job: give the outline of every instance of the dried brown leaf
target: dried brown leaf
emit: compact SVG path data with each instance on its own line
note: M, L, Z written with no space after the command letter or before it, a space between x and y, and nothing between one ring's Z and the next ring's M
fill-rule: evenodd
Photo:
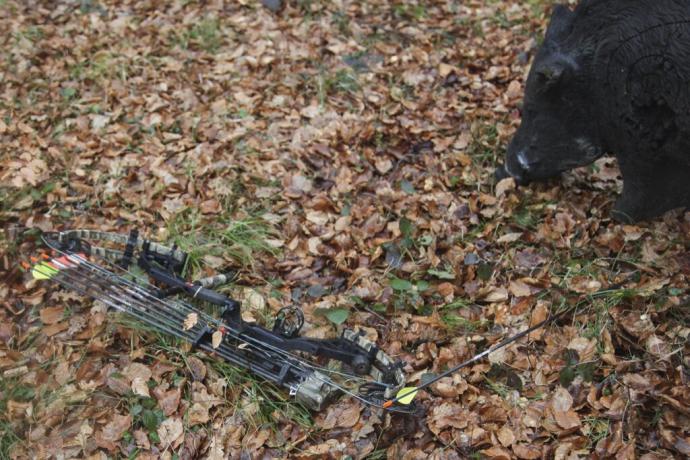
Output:
M198 322L198 315L196 312L192 312L190 313L189 313L184 321L183 325L183 329L185 330L189 330L193 328Z
M123 415L115 414L110 422L106 424L100 432L100 437L97 435L97 442L103 447L109 450L114 450L116 445L115 443L120 440L126 431L130 428L132 421L131 415Z
M501 180L496 184L495 189L495 196L500 198L502 196L508 191L515 190L516 186L515 178L509 177Z
M54 324L58 322L64 318L64 307L60 306L55 307L50 307L44 308L40 310L40 317L42 322L49 325Z
M505 425L503 425L497 433L497 437L500 443L505 447L509 447L516 441L516 437L514 433L510 428Z
M581 424L580 419L577 413L573 410L568 410L566 411L554 411L553 414L557 424L562 428L566 430L579 427Z
M518 280L510 281L509 290L512 295L516 297L525 297L531 295L531 287L522 281Z
M157 391L156 396L158 399L158 404L161 409L165 415L169 417L176 412L180 402L181 396L181 390L179 386L170 390L164 392L159 396Z
M350 404L340 404L328 408L325 417L316 419L316 425L323 429L332 429L337 427L346 428L352 428L359 420L362 407L358 404L348 403Z
M443 430L450 427L455 428L462 429L467 427L469 418L467 412L461 404L449 403L443 403L433 408L430 415L427 419L427 424L432 432L438 435Z
M208 409L206 406L200 403L194 403L188 412L188 420L190 425L193 426L199 424L203 424L208 422L210 418L209 416Z
M493 447L479 451L488 459L495 460L511 460L511 455L510 451L499 446L493 446Z
M523 459L527 459L531 460L539 458L542 456L542 451L540 447L534 445L522 444L514 444L513 447L513 451L518 458Z
M219 329L212 334L212 347L215 349L219 347L222 341L223 338L223 334Z
M122 374L132 381L136 378L138 378L145 382L149 380L152 376L152 372L150 368L144 364L135 362L129 364L123 369Z
M149 390L147 385L147 381L140 377L135 377L132 381L131 386L132 392L137 395L146 397L150 397Z
M160 440L160 444L164 449L175 448L181 444L183 440L183 434L184 430L182 420L178 418L166 418L160 425L157 430L157 433Z
M489 289L479 297L483 300L487 302L503 302L508 300L508 292L505 288L499 287L494 287Z
M187 364L192 376L194 381L203 381L206 375L207 370L205 365L200 359L195 356L192 356L187 359Z

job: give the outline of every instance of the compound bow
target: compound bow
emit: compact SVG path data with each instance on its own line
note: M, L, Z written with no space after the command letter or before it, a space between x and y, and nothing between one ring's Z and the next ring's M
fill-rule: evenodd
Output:
M191 282L181 277L187 257L185 252L143 239L134 230L128 235L87 230L72 230L43 234L43 241L52 250L52 254L33 259L34 265L29 267L35 279L50 279L67 288L100 301L109 307L132 316L157 330L190 342L193 347L201 349L289 390L290 395L303 405L315 411L320 410L341 391L371 406L397 412L412 412L414 408L408 401L392 404L391 400L402 391L405 379L400 362L395 362L361 333L345 329L341 337L333 339L317 339L298 336L305 319L299 307L286 307L279 310L272 331L241 319L241 303L211 288L229 281L229 275L219 275ZM135 263L147 276L138 275L128 269ZM199 302L212 306L213 314L196 307ZM108 242L109 248L92 245L95 241ZM124 250L116 249L112 245L124 246ZM194 305L183 297L194 299Z

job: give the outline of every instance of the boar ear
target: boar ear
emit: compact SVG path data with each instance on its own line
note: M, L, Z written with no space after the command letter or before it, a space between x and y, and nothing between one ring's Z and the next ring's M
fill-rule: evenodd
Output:
M566 5L559 4L554 7L548 28L546 33L545 42L559 42L567 36L571 30L574 14Z

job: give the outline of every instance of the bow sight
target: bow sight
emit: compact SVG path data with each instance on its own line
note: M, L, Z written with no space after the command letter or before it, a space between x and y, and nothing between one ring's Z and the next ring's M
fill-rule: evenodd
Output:
M228 282L231 276L219 275L190 282L181 277L188 255L175 247L171 248L140 238L136 230L126 235L86 230L73 230L43 234L43 241L53 252L36 261L31 270L34 278L51 280L63 286L100 301L109 307L132 316L155 329L190 342L194 348L199 348L289 390L290 395L308 408L318 411L341 391L369 405L380 408L400 391L404 384L404 376L399 362L395 362L361 333L346 329L338 339L317 339L298 336L305 319L298 307L285 307L279 311L270 330L242 319L240 302L214 290L214 286ZM391 411L409 412L414 409L410 404L389 404L385 408ZM137 275L129 268L134 265L147 276ZM94 242L101 242L108 247L96 246Z

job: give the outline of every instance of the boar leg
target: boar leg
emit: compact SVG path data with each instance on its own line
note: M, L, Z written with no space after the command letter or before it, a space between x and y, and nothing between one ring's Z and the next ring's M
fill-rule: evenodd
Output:
M641 162L628 162L622 161L620 165L624 181L623 193L616 203L612 211L612 218L624 223L631 223L656 217L672 209L683 207L690 207L690 178L687 174L688 166L684 164L682 159L674 159L659 152L658 160L652 164ZM632 158L645 158L643 154L637 154Z

